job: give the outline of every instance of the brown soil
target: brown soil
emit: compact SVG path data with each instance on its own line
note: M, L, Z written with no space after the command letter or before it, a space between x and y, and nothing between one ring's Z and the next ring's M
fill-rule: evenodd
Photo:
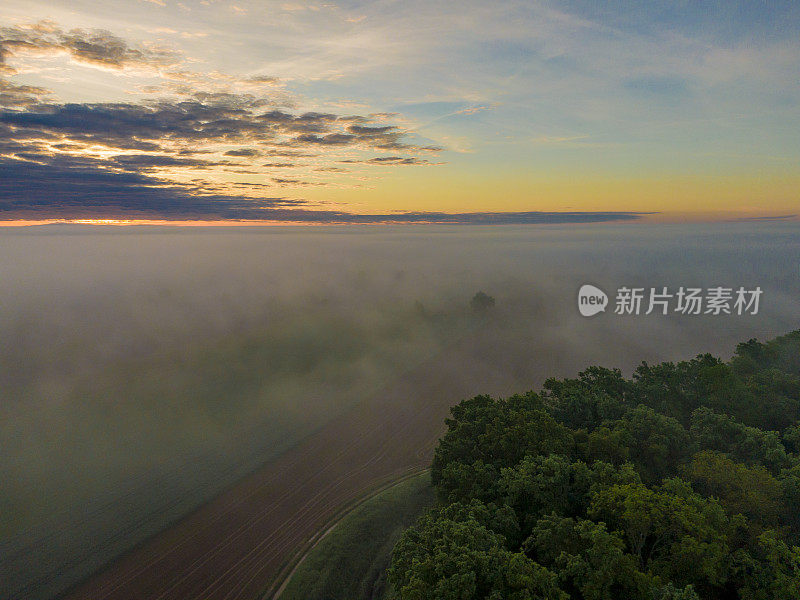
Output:
M442 433L449 407L465 397L508 385L508 374L471 360L469 369L462 368L463 362L437 358L408 373L379 394L337 418L274 461L267 464L206 505L121 558L64 596L69 600L252 600L271 596L291 568L294 560L343 508L374 488L429 464L436 441ZM484 341L471 334L457 344L463 353L479 352Z
M65 596L70 600L86 599L153 600L228 600L261 598L298 551L345 506L368 490L429 464L434 444L443 431L443 420L450 405L461 398L453 387L460 374L442 371L442 364L419 367L389 390L330 422L326 426L192 514L118 560Z

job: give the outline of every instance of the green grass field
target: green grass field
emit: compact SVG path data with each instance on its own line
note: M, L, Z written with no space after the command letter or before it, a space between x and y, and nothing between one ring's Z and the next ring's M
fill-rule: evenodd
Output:
M322 539L298 567L281 596L280 600L378 600L389 597L385 573L390 561L392 548L404 529L411 525L424 509L434 501L429 472L424 472L383 491L358 507L342 519L329 534Z

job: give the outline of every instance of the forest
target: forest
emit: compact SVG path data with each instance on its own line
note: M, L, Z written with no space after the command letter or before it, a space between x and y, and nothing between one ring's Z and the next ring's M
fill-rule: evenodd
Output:
M404 533L394 547L388 578L395 596L402 599L583 600L796 600L800 593L800 330L764 343L752 339L738 345L732 359L726 362L706 353L680 363L641 364L629 379L618 370L592 366L573 379L548 379L541 390L499 399L483 394L454 405L430 467L436 502Z

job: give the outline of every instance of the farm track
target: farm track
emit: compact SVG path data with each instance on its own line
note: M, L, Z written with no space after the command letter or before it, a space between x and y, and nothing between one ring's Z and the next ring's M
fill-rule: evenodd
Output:
M369 401L362 402L199 509L119 559L63 596L67 600L257 600L276 585L297 553L327 525L341 509L368 491L428 464L449 406L474 390L476 382L492 378L492 374L465 373L445 361L435 359L413 369Z

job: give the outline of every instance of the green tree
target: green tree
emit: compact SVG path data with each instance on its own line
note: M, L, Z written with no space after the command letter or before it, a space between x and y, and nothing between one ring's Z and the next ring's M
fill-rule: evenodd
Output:
M677 466L691 457L694 444L690 435L677 420L659 413L644 405L640 405L628 411L623 418L589 435L589 458L613 460L614 456L608 456L608 452L618 455L616 462L621 459L628 460L634 464L645 482L654 483L665 477L675 474ZM591 455L599 450L599 455Z
M651 600L700 600L700 598L695 591L693 585L688 585L682 588L675 587L672 583L669 583L656 589L651 592Z
M800 351L800 330L764 343L752 339L738 345L734 356L731 361L731 368L744 383L757 401L756 417L753 422L744 420L748 424L770 429L781 430L797 422L800 417Z
M781 436L781 440L788 453L789 452L795 455L800 455L800 425L795 424L785 428L782 432ZM793 462L798 462L799 457L795 457Z
M630 389L630 382L624 379L618 369L608 369L600 367L590 367L579 374L578 379L546 379L543 388L542 397L549 410L558 421L573 429L583 428L591 431L605 421L621 418L627 408L626 399Z
M736 586L739 590L739 597L743 600L795 600L800 597L800 548L788 544L782 540L775 530L767 530L759 536L757 546L749 553L739 552L734 557Z
M743 514L750 520L765 526L773 526L777 524L780 515L782 490L781 485L765 468L759 465L750 467L732 460L727 455L714 451L704 450L694 455L692 462L685 469L684 476L691 482L694 489L703 495L716 497L729 514Z
M598 492L594 496L588 513L592 518L604 521L612 531L620 532L626 541L628 550L637 560L640 568L682 586L690 584L707 589L723 585L727 580L727 557L730 550L728 539L738 522L731 523L717 500L704 498L693 491L688 483L676 478L665 481L658 489L651 489L642 484L616 485Z
M632 404L643 404L664 415L674 418L686 426L691 414L708 394L705 378L701 374L722 364L719 359L709 354L703 354L691 360L677 363L667 362L656 365L650 365L644 361L635 371L630 394Z
M740 376L745 377L764 370L775 368L782 372L800 376L800 329L786 335L778 337L765 343L761 343L754 339L749 340L738 345L734 356L731 361L731 366Z
M588 433L584 430L579 430L574 433L574 437L577 455L589 462L596 460L603 461L616 465L620 465L629 461L631 452L629 446L629 433L622 428L614 427L614 422L609 422Z
M437 446L431 468L432 482L437 486L442 483L443 469L454 461L473 466L479 460L498 469L515 465L526 455L544 455L567 452L572 447L572 437L568 429L556 422L544 408L540 397L533 393L497 400L485 395L463 401L451 409L452 418L446 420L448 430ZM445 488L439 491L446 497L452 490Z
M704 407L696 410L692 416L691 433L701 449L715 450L726 453L748 464L761 464L776 474L783 468L790 466L791 462L777 432L763 430L745 425L729 415L717 413L710 409Z
M795 544L800 543L800 497L800 465L795 465L788 469L781 471L779 480L781 488L781 522L790 528L792 537Z
M422 517L416 526L407 530L396 545L388 577L402 600L469 600L473 599L510 600L567 600L567 596L558 588L555 574L535 563L523 554L507 551L503 537L484 526L474 516L461 520L454 520L434 510Z
M479 459L471 463L456 461L447 462L439 469L437 485L437 494L443 503L468 502L472 499L476 499L488 502L496 498L497 494L496 487L499 469L492 464L487 464Z
M625 543L617 533L608 532L604 524L581 519L574 519L553 514L539 520L523 546L527 554L557 574L561 587L569 593L571 598L580 598L584 600L604 600L610 598L624 598L629 600L646 599L654 580L638 570L635 558L625 552Z
M503 469L497 484L498 495L504 503L512 507L517 515L524 535L528 534L536 522L545 515L553 513L563 516L576 517L585 514L592 492L615 484L639 482L639 477L631 465L625 465L619 470L609 463L597 462L590 465L580 461L570 462L568 457L561 455L545 456L527 456L515 467Z

